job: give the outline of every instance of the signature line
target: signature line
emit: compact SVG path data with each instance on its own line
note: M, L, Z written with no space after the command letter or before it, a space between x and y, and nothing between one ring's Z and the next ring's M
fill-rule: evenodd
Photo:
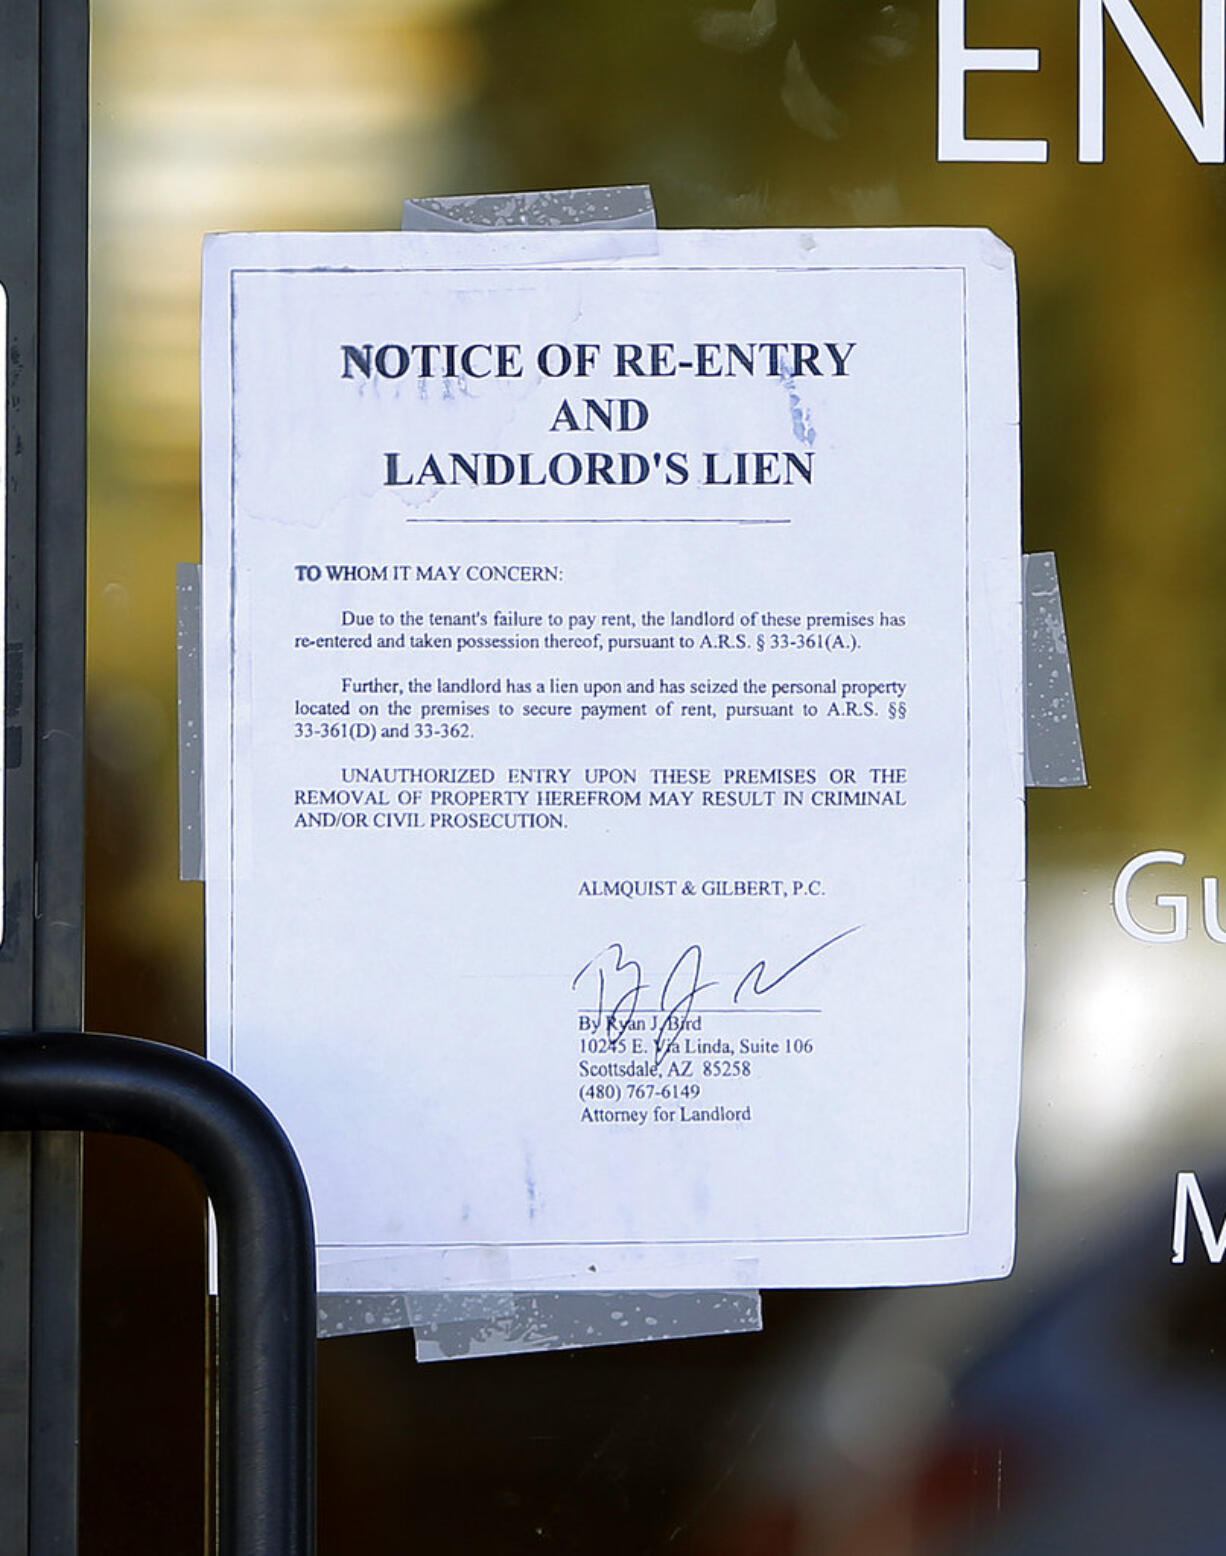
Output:
M822 1008L799 1008L755 1007L752 1011L743 1006L725 1007L714 1007L694 1006L694 1014L740 1014L757 1016L769 1014L788 1015L811 1015L823 1013ZM578 1009L575 1014L588 1015L602 1015L606 1013L600 1008L587 1007Z

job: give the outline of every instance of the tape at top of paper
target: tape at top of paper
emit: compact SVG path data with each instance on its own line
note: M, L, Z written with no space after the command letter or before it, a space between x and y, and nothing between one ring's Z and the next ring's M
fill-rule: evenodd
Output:
M607 187L421 198L405 200L401 226L405 231L473 232L517 230L536 231L560 228L605 232L616 230L644 234L654 232L657 224L651 189L646 185L625 185ZM649 237L630 241L627 252L652 253L657 247Z

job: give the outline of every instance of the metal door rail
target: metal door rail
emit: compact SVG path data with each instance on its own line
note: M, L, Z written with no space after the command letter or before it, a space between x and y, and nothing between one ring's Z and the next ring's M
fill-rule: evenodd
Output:
M221 1556L314 1556L315 1298L313 1222L307 1189L293 1149L271 1113L246 1086L218 1067L188 1052L143 1040L105 1034L43 1033L0 1036L0 1129L95 1131L136 1136L170 1149L199 1173L215 1211L218 1252L218 1531Z

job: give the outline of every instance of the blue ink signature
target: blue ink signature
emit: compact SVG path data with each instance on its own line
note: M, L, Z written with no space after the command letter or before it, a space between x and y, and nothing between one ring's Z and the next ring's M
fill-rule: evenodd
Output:
M594 990L596 1029L620 1035L632 1027L645 997L655 986L644 977L644 963L629 954L621 942L613 942L582 966L571 982L572 991L584 984ZM732 980L702 979L704 950L697 944L691 944L679 955L659 987L658 998L643 1008L660 1015L655 1042L657 1058L663 1053L663 1047L693 1014L699 994L728 984ZM835 934L771 977L766 957L757 960L736 983L732 998L733 1007L741 1005L742 999L761 999L829 948L860 930L858 924Z

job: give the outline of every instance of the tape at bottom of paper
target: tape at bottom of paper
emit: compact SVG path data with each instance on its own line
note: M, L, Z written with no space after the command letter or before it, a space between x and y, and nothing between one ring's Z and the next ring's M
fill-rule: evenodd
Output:
M510 1315L415 1326L416 1356L420 1362L488 1357L586 1347L755 1332L762 1328L761 1297L758 1291L730 1291L590 1293L515 1293Z
M514 1298L512 1293L450 1291L421 1293L341 1292L320 1294L317 1305L317 1334L319 1339L423 1326L454 1326L510 1320L514 1315Z

